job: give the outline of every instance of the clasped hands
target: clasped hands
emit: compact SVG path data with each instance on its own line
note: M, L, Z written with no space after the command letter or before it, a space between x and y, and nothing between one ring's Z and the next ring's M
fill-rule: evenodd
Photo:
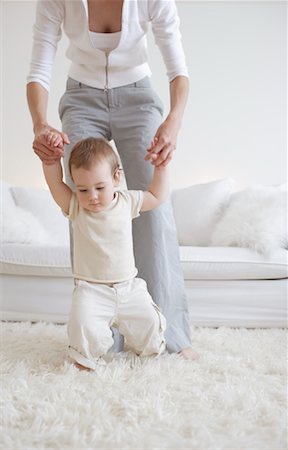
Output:
M158 168L165 167L171 160L173 156L173 152L176 150L176 146L177 136L181 125L176 122L177 121L170 120L168 116L158 129L153 140L152 141L150 146L147 150L148 154L146 155L145 160L149 161Z
M69 138L66 133L61 132L56 129L51 127L48 125L43 125L35 129L35 137L32 146L36 155L40 158L43 163L47 165L52 165L62 157L64 156L64 144L70 144Z
M35 137L33 143L33 148L35 153L45 165L52 165L62 157L64 156L64 144L71 144L66 133L61 132L47 125L43 125L35 131ZM147 155L145 156L145 160L150 162L158 168L165 167L171 160L176 147L176 141L179 127L172 123L167 118L158 129L152 141L150 146L147 150Z

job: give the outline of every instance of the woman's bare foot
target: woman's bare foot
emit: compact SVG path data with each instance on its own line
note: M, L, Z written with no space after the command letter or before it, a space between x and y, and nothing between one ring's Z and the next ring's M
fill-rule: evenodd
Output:
M181 350L178 354L184 358L186 360L196 360L200 358L200 355L189 347L190 348L185 348Z
M76 362L74 364L76 368L78 368L80 370L91 371L91 369L81 365L82 364L80 364Z

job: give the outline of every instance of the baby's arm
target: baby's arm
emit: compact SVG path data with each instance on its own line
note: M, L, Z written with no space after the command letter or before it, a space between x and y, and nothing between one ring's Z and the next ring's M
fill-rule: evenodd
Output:
M163 166L159 167L155 166L154 169L154 173L152 181L148 188L144 193L143 199L143 203L141 208L141 212L147 211L155 208L165 201L168 195L169 189L169 183L168 170L167 166Z
M47 183L51 193L55 201L66 214L70 213L69 212L69 206L72 194L72 190L63 182L63 173L62 166L60 160L57 160L54 164L50 165L43 164L43 169L45 177Z

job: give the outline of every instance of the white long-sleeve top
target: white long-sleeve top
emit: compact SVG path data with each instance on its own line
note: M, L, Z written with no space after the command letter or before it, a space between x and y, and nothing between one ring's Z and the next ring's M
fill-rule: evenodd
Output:
M147 75L152 75L148 63L147 44L146 35L151 22L155 41L159 47L166 66L169 81L180 75L188 76L179 28L179 19L174 0L123 0L121 36L117 47L108 53L96 48L92 42L89 31L88 8L87 0L38 0L36 14L30 71L26 82L37 81L49 92L50 80L58 42L62 35L62 28L69 40L69 45L65 55L71 60L68 76L91 87L102 88L111 88L131 83L139 80Z

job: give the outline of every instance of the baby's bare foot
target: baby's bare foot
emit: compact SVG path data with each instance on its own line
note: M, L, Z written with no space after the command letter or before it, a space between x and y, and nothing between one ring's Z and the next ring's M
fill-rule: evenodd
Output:
M200 355L189 347L190 348L185 348L181 350L178 354L184 358L186 360L198 360L200 357Z
M91 369L81 365L82 364L80 364L76 362L74 364L76 368L80 369L78 370L82 370L89 371L90 373Z

